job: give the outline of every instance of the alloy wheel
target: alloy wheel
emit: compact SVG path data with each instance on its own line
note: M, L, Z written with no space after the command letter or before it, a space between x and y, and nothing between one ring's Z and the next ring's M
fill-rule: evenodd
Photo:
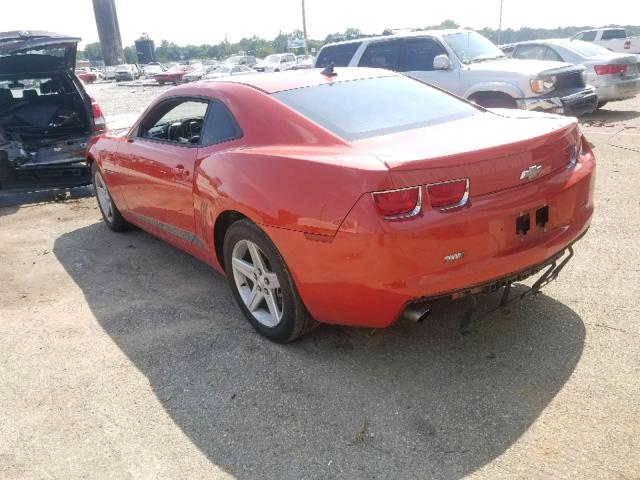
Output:
M112 223L114 219L114 211L112 201L102 176L100 172L96 171L94 178L94 184L97 198L103 213L108 222Z
M278 276L273 270L268 259L259 247L253 242L249 240L240 240L235 244L232 254L232 270L235 283L241 298L249 311L258 322L267 327L273 328L279 324L283 315L283 297Z

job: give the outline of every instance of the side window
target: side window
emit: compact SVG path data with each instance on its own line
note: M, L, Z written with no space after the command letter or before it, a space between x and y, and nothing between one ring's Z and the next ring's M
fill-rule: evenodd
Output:
M542 45L530 44L525 45L519 45L516 49L513 57L518 59L545 60L547 53L547 47Z
M202 145L207 146L216 144L240 138L242 136L242 132L234 117L225 105L221 102L217 100L212 100L210 104L208 115L205 123L202 141Z
M438 55L446 54L444 47L435 40L427 38L422 38L418 39L410 39L405 41L404 66L403 71L432 71L434 58Z
M596 41L595 40L597 31L587 31L582 34L581 38L576 37L576 39L585 41L590 42Z
M512 57L515 49L515 46L504 46L506 47L501 47L501 49L505 55L505 56L510 57Z
M602 36L602 40L618 39L622 39L626 38L626 34L625 30L619 29L611 29L603 31Z
M545 59L547 60L554 61L562 62L563 60L561 56L553 49L549 47L546 48L547 51Z
M141 123L138 134L139 137L179 144L199 144L201 131L208 105L208 101L193 99L172 99L162 103L152 110Z
M344 67L348 65L356 51L360 46L362 42L351 42L351 43L326 46L320 51L315 66L318 68L323 68L332 63L336 66Z
M359 63L359 66L364 67L381 68L393 70L399 70L400 45L401 45L399 41L386 41L384 42L378 42L370 44L366 49Z

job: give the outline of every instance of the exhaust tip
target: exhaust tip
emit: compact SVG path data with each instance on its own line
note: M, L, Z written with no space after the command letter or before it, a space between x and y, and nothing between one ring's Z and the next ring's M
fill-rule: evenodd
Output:
M416 323L420 323L426 319L431 313L431 309L425 305L412 305L407 307L403 313L403 318L411 321Z

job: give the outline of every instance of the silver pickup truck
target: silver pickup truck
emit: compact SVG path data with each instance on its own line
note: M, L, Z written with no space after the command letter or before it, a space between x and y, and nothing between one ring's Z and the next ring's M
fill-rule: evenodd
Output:
M517 108L542 111L577 116L593 112L598 106L597 92L586 84L584 67L551 61L527 61L507 58L492 42L476 32L465 30L434 30L367 38L324 45L319 52L314 66L323 68L332 63L336 66L361 66L390 69L441 88L488 108Z

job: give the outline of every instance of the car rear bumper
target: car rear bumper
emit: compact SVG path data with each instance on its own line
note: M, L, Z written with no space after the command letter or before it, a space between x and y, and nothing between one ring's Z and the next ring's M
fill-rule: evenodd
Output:
M595 89L591 88L581 90L564 95L553 95L542 97L525 98L517 100L519 108L527 110L543 111L552 113L556 113L578 117L579 116L591 113L597 109L598 101L598 94Z
M560 253L579 238L589 227L593 211L593 190L595 178L595 159L590 155L575 167L513 189L472 199L470 208L446 213L426 211L418 217L404 221L384 222L376 213L370 195L364 195L347 216L335 237L315 236L278 228L264 227L286 260L302 299L312 315L321 322L378 328L387 327L397 320L408 304L492 283L518 272L527 271ZM531 229L525 236L516 235L514 222L524 213L533 214ZM549 206L549 220L544 228L537 228L535 218L536 209Z
M623 79L609 85L601 85L597 87L596 86L599 99L599 101L611 101L620 100L633 97L640 94L640 77L625 80Z

